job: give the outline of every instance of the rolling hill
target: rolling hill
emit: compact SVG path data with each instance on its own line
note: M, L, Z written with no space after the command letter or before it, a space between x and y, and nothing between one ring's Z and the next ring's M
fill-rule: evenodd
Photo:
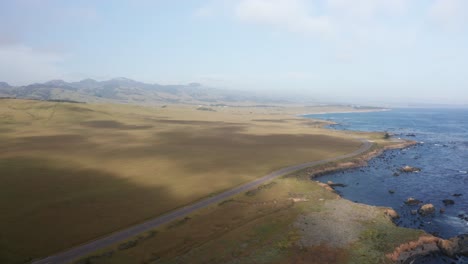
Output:
M170 85L150 84L137 81L126 78L115 78L105 81L98 81L91 79L86 79L76 82L68 82L61 80L53 80L43 83L38 83L22 86L12 86L4 82L0 82L0 97L6 97L27 99L48 100L57 100L87 102L103 102L124 103L143 104L147 105L156 104L180 103L189 104L224 103L246 102L265 103L284 103L288 101L278 98L271 98L250 93L206 87L198 83L192 83L185 85Z

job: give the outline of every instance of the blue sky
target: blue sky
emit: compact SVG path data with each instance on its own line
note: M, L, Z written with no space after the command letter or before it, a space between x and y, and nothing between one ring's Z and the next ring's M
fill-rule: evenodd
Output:
M91 77L99 80L122 76L146 82L167 84L197 82L214 87L277 93L303 94L325 100L365 100L372 102L418 101L427 103L468 104L468 1L462 0L220 0L100 0L65 1L43 0L1 0L0 5L0 80L18 85L55 79L76 80Z

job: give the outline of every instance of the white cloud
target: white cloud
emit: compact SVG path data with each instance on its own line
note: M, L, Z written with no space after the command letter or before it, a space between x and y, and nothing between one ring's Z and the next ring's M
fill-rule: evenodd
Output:
M352 0L354 1L346 0L327 0L327 5L330 9L334 11L338 11L342 14L346 15L351 16L355 19L367 19L372 18L382 13L385 14L400 14L406 10L409 4L409 0Z
M468 1L464 0L435 0L429 11L429 16L436 22L448 27L458 27L463 26L468 20L466 16L468 11Z
M236 17L246 22L252 22L281 28L292 32L309 34L310 33L317 33L326 34L331 33L332 27L328 17L311 14L311 5L301 0L241 0L238 4L235 10Z
M62 55L49 52L38 51L21 44L16 44L14 45L0 45L0 81L4 81L16 85L20 85L60 78L64 78L64 74L57 65L65 58Z

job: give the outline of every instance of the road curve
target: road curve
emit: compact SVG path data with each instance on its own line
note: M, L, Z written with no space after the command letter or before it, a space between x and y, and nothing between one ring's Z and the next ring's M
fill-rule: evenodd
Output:
M111 234L107 236L103 237L56 254L43 259L33 261L32 264L56 264L69 263L85 256L95 251L112 245L138 235L139 234L151 230L176 219L184 217L192 213L197 210L220 202L231 196L247 191L261 184L283 175L285 175L302 169L340 160L356 156L368 151L371 147L372 143L363 139L359 139L362 143L361 147L353 152L336 157L327 159L300 164L284 168L250 182L208 198L157 217L145 222Z

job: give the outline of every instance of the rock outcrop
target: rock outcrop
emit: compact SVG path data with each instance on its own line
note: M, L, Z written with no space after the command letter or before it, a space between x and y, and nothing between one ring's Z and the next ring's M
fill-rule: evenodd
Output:
M335 187L345 187L348 185L340 183L335 183L332 181L328 181L327 183L330 187L334 188Z
M398 213L394 210L390 208L389 208L385 210L384 213L386 215L392 219L392 220L394 219L398 219L400 217Z
M428 235L423 235L416 241L409 242L401 245L396 248L393 253L387 254L387 257L393 261L399 263L411 263L419 257L425 256L430 254L434 254L441 253L449 257L453 258L460 255L468 256L468 234L464 234L447 240L432 236Z
M405 201L406 206L407 205L417 205L421 203L421 201L417 199L411 197L409 198Z
M425 204L418 210L419 214L420 214L424 216L431 214L433 214L435 212L435 208L433 204Z
M403 166L405 167L400 168L400 171L405 173L420 172L421 170L420 168L408 166Z
M450 257L453 257L457 255L461 255L468 256L468 234L463 234L448 240L444 240L440 239L437 244L441 251L446 255Z

